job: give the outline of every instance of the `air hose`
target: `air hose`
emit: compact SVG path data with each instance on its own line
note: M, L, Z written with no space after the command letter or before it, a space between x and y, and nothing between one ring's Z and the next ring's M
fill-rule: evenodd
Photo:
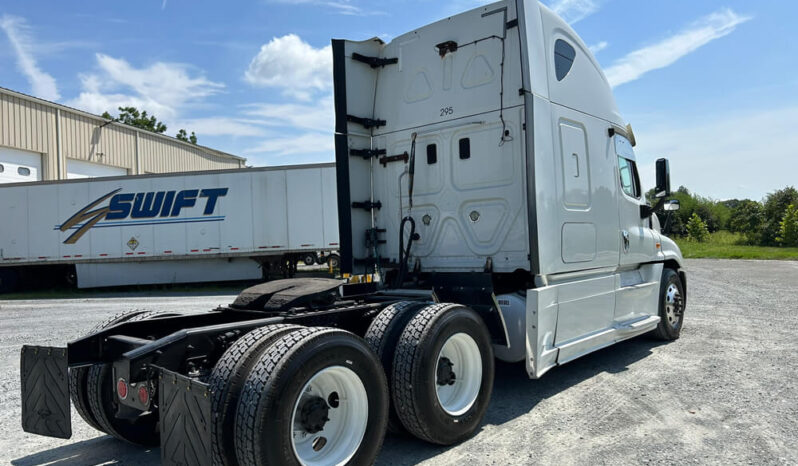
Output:
M396 289L401 287L408 269L408 263L412 246L412 242L417 239L415 220L410 215L413 204L414 175L415 161L415 153L417 133L412 133L411 147L408 165L408 210L407 215L400 221L399 242L400 249L399 252L399 270L395 284ZM410 234L405 245L404 236L405 224L410 223Z

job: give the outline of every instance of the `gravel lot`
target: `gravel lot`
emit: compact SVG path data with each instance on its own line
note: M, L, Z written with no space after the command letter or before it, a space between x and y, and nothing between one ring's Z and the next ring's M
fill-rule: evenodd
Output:
M388 436L378 464L608 464L673 463L798 464L798 262L692 260L688 261L689 299L683 338L668 345L642 337L608 348L551 371L539 381L528 380L521 365L498 365L492 402L481 430L469 441L451 448L432 446L408 437ZM133 294L92 299L0 301L0 455L0 463L20 465L59 464L159 464L159 450L144 451L101 435L84 424L73 410L73 439L65 441L25 434L20 428L19 349L23 343L58 345L80 335L97 321L121 310L137 308L179 310L203 309L232 301L233 295L200 295L196 292L187 297L168 293L147 297Z

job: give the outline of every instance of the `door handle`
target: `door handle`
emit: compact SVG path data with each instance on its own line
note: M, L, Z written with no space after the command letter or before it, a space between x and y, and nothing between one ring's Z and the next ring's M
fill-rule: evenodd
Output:
M630 245L629 232L623 229L622 233L623 245L623 249L625 253L628 253Z

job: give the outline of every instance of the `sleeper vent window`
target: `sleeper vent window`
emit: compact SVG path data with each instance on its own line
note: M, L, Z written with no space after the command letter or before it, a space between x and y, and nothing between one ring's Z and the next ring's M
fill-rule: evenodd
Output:
M435 164L437 161L437 153L436 144L430 144L426 146L427 158L427 163L431 165L431 164Z
M3 164L0 164L0 173L3 173L4 172L4 168Z
M463 138L459 140L459 159L469 159L471 154L470 151L470 138Z
M573 47L562 39L558 39L555 44L555 67L556 77L558 81L562 81L567 76L573 65L575 57L575 51Z
M19 175L24 176L30 176L30 169L25 167L19 167L17 171Z

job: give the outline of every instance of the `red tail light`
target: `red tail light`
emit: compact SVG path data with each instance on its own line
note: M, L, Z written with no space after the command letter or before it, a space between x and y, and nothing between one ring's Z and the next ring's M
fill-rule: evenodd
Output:
M147 386L141 385L138 389L138 396L139 400L142 404L147 405L149 402L149 393L146 387Z
M128 395L128 385L126 381L122 378L120 378L117 383L117 393L120 399L126 399Z

